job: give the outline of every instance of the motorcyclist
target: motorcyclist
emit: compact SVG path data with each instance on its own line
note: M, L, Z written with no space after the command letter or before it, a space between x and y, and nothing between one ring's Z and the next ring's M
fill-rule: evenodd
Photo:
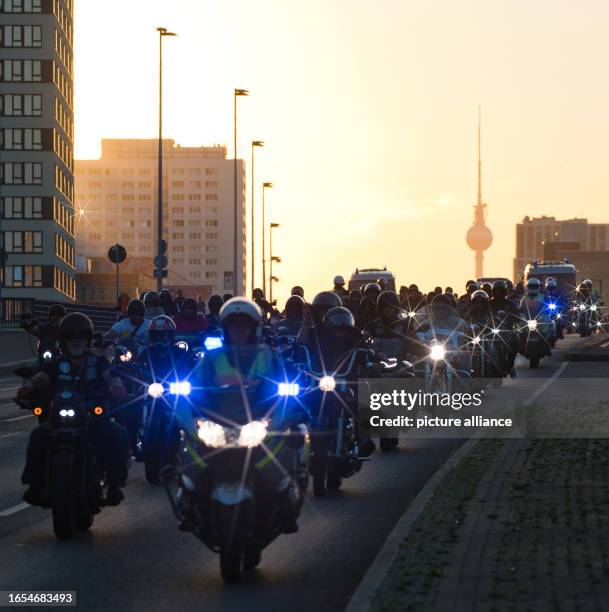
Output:
M160 299L158 293L154 291L150 291L144 295L145 315L144 315L146 319L151 320L166 313L160 304Z
M59 341L59 326L62 320L66 315L66 308L61 304L55 304L48 310L48 321L41 325L29 313L23 316L22 326L29 334L38 338L40 342L49 341Z
M338 275L333 278L333 287L332 291L338 295L341 299L341 302L345 302L346 298L348 297L349 293L345 287L345 281L344 276Z
M59 327L59 339L64 353L44 367L19 389L18 397L22 399L44 396L49 403L60 391L75 391L88 402L107 406L107 400L122 401L127 393L120 379L112 375L110 363L104 358L91 353L90 348L93 335L93 325L86 315L76 312L65 316ZM118 505L124 498L121 488L126 484L129 443L126 430L110 418L102 418L95 421L91 427L93 445L99 450L102 463L106 469L108 482L107 505ZM45 437L43 429L49 424L43 424L32 431L27 452L26 464L21 481L30 486L24 495L24 500L33 505L43 505L41 486L44 478Z
M467 313L469 309L471 301L471 295L479 288L477 283L473 280L468 280L465 286L466 292L462 295L460 297L457 302L457 309L459 313L463 317L467 317Z
M484 282L481 287L481 289L485 291L489 297L490 297L492 290L492 284L489 282Z
M176 297L174 301L178 311L181 311L182 309L185 298L183 295L183 293L182 289L178 289Z
M299 342L306 345L310 351L316 352L318 349L318 335L322 329L323 319L326 313L330 308L343 305L340 298L337 294L331 291L322 291L315 296L311 305L310 313L311 317L310 321L306 321L301 330L299 338Z
M294 286L291 290L291 295L298 295L304 299L304 289L300 286L296 285L298 286Z
M362 299L361 292L357 289L353 289L355 290L350 291L349 296L345 302L345 306L350 310L354 317L358 316L360 304Z
M372 298L363 297L360 302L356 319L356 326L360 331L368 333L367 332L370 326L377 315L376 308L376 304Z
M400 344L399 350L390 356L402 360L408 360L413 352L413 342L411 333L415 324L413 318L404 317L400 302L399 297L394 291L386 290L381 293L377 299L377 305L376 309L379 314L377 318L373 320L367 331L372 338L391 340L399 340Z
M372 299L375 304L378 297L382 291L381 286L377 283L369 283L364 286L363 295L365 297Z
M174 317L177 334L197 334L205 332L208 328L209 324L207 319L203 314L199 314L197 310L197 301L193 298L185 298L182 304L182 308L179 314Z
M303 325L304 321L304 313L305 303L303 298L298 295L291 295L286 302L285 307L285 317L273 324L273 330L276 335L298 336Z
M600 295L593 287L592 280L586 279L581 283L586 288L591 300L591 303L596 304L598 307L603 305Z
M423 294L419 290L418 286L413 283L408 287L407 302L407 306L404 307L410 312L414 312L418 310L423 307Z
M516 306L508 298L509 286L508 281L499 279L493 282L492 289L492 296L490 302L490 306L492 318L492 328L512 332L518 323L518 314ZM507 350L505 353L506 365L506 370L511 377L515 377L514 363L518 350L519 345L518 336L514 333L505 333L501 336L505 343Z
M112 342L122 339L133 338L136 340L139 347L143 347L147 345L148 341L148 328L151 322L144 318L145 314L145 305L138 299L130 300L127 310L127 317L115 323L105 335L104 339Z
M254 301L261 309L265 320L268 320L272 315L274 311L273 307L270 302L266 300L264 293L261 288L255 288L252 295Z
M564 338L563 331L565 322L564 317L567 306L563 295L559 288L557 280L553 277L549 277L545 280L544 287L544 293L546 308L550 317L554 319L556 324L556 333L558 338Z
M551 318L545 308L544 299L541 282L536 278L532 277L527 280L525 289L525 293L522 297L518 308L521 317L526 321L533 320L537 320L539 331L547 338L551 341L554 333L554 327L551 323ZM550 345L548 344L547 354L550 355Z
M231 298L232 300L233 294L231 293L225 293L222 295L223 303L224 303L228 302Z
M218 294L214 294L210 296L208 302L208 306L209 312L206 316L208 323L208 327L210 330L219 328L220 324L219 314L222 307L224 303L222 296Z
M491 312L489 300L489 296L486 291L479 289L472 293L470 301L470 307L468 313L468 320L473 325L484 327L488 326L491 321Z
M221 415L226 409L226 392L231 390L242 391L235 395L235 401L243 402L243 393L247 394L248 405L253 419L268 415L277 403L276 382L283 379L283 370L275 354L268 345L261 343L263 316L261 309L254 301L241 297L232 299L223 306L220 313L220 321L224 334L225 342L222 347L208 352L194 376L201 394L200 401L195 401L195 406L203 406L211 412ZM284 532L293 534L298 528L295 519ZM294 419L298 422L298 415L294 415Z
M173 317L177 315L179 311L173 299L172 292L168 289L163 289L160 294L159 300L160 304L164 311L164 314L168 316Z

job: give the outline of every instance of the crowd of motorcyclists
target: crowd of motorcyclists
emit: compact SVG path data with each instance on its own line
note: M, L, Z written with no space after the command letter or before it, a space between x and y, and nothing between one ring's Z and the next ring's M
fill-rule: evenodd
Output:
M530 278L515 285L505 278L482 284L470 279L459 296L449 286L424 293L413 283L393 292L384 277L348 291L344 277L335 276L332 289L318 293L308 302L302 286L294 286L282 310L267 300L261 288L254 291L251 299L215 294L204 304L180 294L174 298L169 290L148 292L130 303L106 334L96 333L88 316L54 305L45 324L25 316L24 328L38 339L39 357L36 366L21 372L24 382L18 393L18 404L33 410L41 422L30 437L22 483L29 485L24 497L28 503L52 508L57 537L70 537L74 530L89 528L95 512L121 503L130 460L145 461L147 480L166 485L181 530L191 532L220 554L222 572L226 580L239 580L241 570L257 566L262 548L281 533L293 533L310 475L315 495L323 495L360 469L373 453L376 443L357 426L357 378L369 376L417 376L450 390L453 379L490 379L499 385L505 376L515 376L514 362L519 352L535 367L566 331L587 335L603 325L602 300L587 279L571 292L553 278ZM390 451L398 441L380 439L381 449Z

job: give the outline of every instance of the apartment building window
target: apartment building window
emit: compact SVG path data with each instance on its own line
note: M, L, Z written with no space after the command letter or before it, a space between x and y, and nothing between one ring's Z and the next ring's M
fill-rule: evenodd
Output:
M122 188L125 189L130 189L134 188L135 184L134 182L130 181L123 181L122 184Z
M206 233L205 235L206 239L210 240L217 239L218 235L217 233Z
M217 227L218 225L218 221L214 219L206 219L205 224L206 227Z
M5 197L2 202L3 206L3 219L42 219L42 198L38 197Z
M188 196L188 200L191 201L200 201L201 199L201 194L189 194Z
M42 116L42 95L38 94L5 94L0 96L0 114L3 116Z
M3 60L0 64L0 80L7 82L38 82L42 81L42 62L39 60Z
M206 209L206 214L213 215L211 214L216 214L218 211L218 207L211 207L207 206Z
M175 214L183 214L184 212L184 208L182 207L172 207L172 213Z
M184 251L184 246L182 245L174 245L172 248L172 252L177 253L183 253Z
M200 271L191 271L190 273L190 277L194 279L198 279L201 278L202 275Z
M184 181L173 181L172 184L172 188L184 188Z
M173 200L176 201L182 201L185 199L184 194L173 194Z
M127 215L131 215L134 214L134 208L132 207L123 207L122 209L122 213Z
M4 150L42 150L42 130L37 128L7 128L0 131L0 147Z
M218 186L218 182L214 180L215 181L205 181L205 187L208 188L217 188Z
M89 184L89 188L92 189L97 189L102 187L102 183L99 181L91 181Z
M184 259L182 258L177 258L173 260L174 265L179 266L183 266L184 264Z
M135 174L134 169L132 168L123 168L122 173L123 176L131 176Z
M212 265L216 265L218 264L218 260L215 258L206 258L206 265L210 266Z
M199 258L190 258L188 261L189 265L194 266L200 266L201 264L201 259Z
M189 221L189 225L195 227L200 227L201 225L201 220L199 219L194 219Z
M209 245L205 247L205 252L208 253L216 253L217 251L217 246L215 245Z
M26 287L42 287L42 266L9 266L4 266L4 286L9 287L21 288Z
M135 200L135 196L132 194L123 194L122 197L122 201L133 201Z
M183 219L176 219L174 222L175 226L178 227L184 227L185 224Z
M142 176L146 175L150 175L151 173L150 169L144 168L142 168L138 170L138 175Z
M142 241L149 240L151 239L151 234L149 233L141 233L138 235L138 239Z
M141 188L151 188L151 182L147 181L141 181L139 182L138 183L138 187Z
M201 175L201 168L189 168L189 175L193 176L194 175Z
M190 240L200 240L201 238L201 233L196 232L194 233L189 233L188 237L189 237Z
M4 231L3 238L4 247L7 253L42 253L43 249L43 241L42 232L38 231Z
M141 194L138 196L138 200L141 201L150 201L151 199L151 195L149 194Z
M199 213L201 212L201 208L198 206L192 206L188 208L188 212L192 214Z
M217 277L217 273L214 271L207 271L205 274L205 278L208 279L218 278Z
M9 185L42 185L42 163L34 162L6 162L1 165L2 171L2 184Z
M0 12L11 13L42 13L42 0L0 0Z
M184 169L182 168L173 168L172 170L172 174L177 175L183 175L184 173Z
M205 175L208 176L212 176L217 174L217 169L215 168L206 168L205 171Z
M184 238L184 233L182 232L175 232L177 233L172 233L172 240L183 240Z
M194 181L190 182L190 188L193 189L200 189L202 185L202 182L200 181Z
M105 196L105 197L107 201L118 201L118 194L109 194Z
M212 193L208 193L210 194L205 194L205 200L208 201L217 201L218 199L218 194Z
M0 46L5 47L42 47L42 27L39 25L6 25L0 28Z
M122 240L127 242L132 241L133 241L134 238L134 234L132 233L123 233L122 236Z
M92 168L90 169L89 170L89 175L94 176L101 176L101 169L99 168Z

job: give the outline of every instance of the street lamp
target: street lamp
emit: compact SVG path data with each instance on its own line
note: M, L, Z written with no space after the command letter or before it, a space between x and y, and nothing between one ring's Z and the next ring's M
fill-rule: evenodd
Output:
M269 261L270 267L269 292L269 300L272 304L273 298L273 281L278 281L279 279L273 275L273 262L280 263L282 258L273 255L272 239L273 235L273 229L276 229L280 227L280 223L270 223L269 226L270 255Z
M238 295L239 287L237 282L238 264L238 209L237 186L237 98L240 96L249 96L249 90L235 88L234 91L234 225L234 246L233 277L233 295Z
M162 120L162 51L163 47L162 43L164 37L174 37L178 35L169 31L165 28L158 26L157 31L159 34L159 125L158 148L158 169L157 236L157 263L161 263L162 258L165 250L163 243L163 143ZM163 266L155 265L155 271L157 275L157 291L162 291L162 270Z
M272 188L274 183L268 182L263 182L262 201L262 273L263 292L266 298L266 265L265 230L265 225L266 221L265 214L265 192L267 188Z
M251 289L252 295L255 287L255 209L254 205L255 197L254 162L254 153L255 147L264 147L264 141L254 140L251 144L251 185L252 183L251 192Z

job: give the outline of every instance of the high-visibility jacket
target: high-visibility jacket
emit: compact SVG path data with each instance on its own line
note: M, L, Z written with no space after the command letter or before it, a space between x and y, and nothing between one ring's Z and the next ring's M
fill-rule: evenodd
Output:
M227 386L239 386L243 384L252 385L259 382L272 374L273 366L273 355L269 347L263 346L257 352L248 371L245 373L230 363L228 352L230 349L219 349L208 353L206 357L210 360L210 365L217 385L222 387Z

